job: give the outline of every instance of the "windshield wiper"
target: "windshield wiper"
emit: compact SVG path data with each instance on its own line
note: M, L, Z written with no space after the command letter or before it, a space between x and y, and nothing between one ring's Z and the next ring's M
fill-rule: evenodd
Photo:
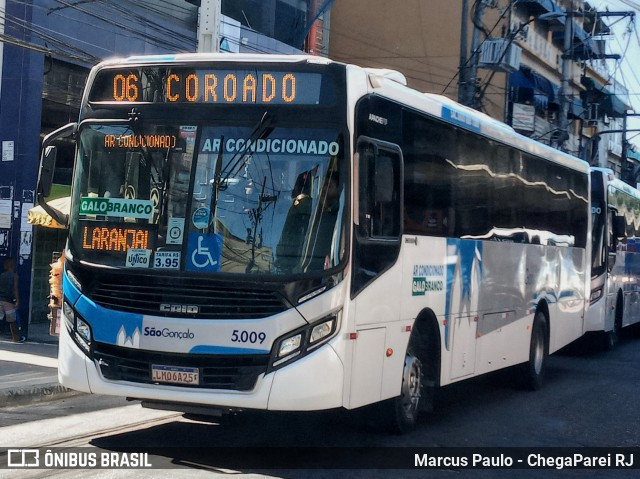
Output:
M257 234L258 226L262 220L263 206L264 193L267 179L266 175L263 180L262 186L260 194L258 198L258 203L257 207L253 209L251 213L253 226L253 232L248 239L251 244L251 259L247 265L245 272L249 274L255 266L255 255Z
M216 210L221 182L222 164L223 153L224 137L223 134L220 138L220 146L217 157L214 175L212 182L212 192L209 210L214 220L208 225L208 233L215 232L216 228L215 229L217 215L216 214Z

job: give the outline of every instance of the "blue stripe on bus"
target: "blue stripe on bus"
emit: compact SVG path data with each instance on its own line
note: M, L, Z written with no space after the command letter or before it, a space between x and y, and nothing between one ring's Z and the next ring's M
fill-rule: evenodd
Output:
M189 351L190 353L207 354L267 354L271 351L268 350L247 348L238 348L223 346L203 345L199 345L194 347Z
M149 62L150 60L154 62L159 61L174 61L176 57L173 55L155 55L151 56L136 56L130 57L125 59L124 62L138 62L142 61Z
M137 330L138 334L141 335L143 320L143 315L119 311L105 308L98 305L82 294L75 305L76 310L91 326L94 339L98 341L113 344L117 344L118 335L121 329L124 328L125 338L132 338Z
M63 273L63 288L64 296L71 304L75 304L75 303L81 295L80 290L76 287L74 283L69 280L67 271L64 268Z
M477 295L478 291L471 291L473 280L472 276L474 264L476 265L476 273L479 277L478 282L482 282L483 270L483 242L476 240L470 240L454 238L447 238L447 256L455 261L448 261L446 268L446 286L445 321L444 329L445 343L446 350L450 350L450 336L451 332L450 327L451 321L462 311L452 311L453 300L457 299L460 305L470 301L473 294ZM457 273L459 273L460 282L459 287L459 298L453 298L454 285Z
M442 107L441 114L442 118L452 123L466 128L475 132L480 133L482 129L480 120L471 113L456 109L443 105Z

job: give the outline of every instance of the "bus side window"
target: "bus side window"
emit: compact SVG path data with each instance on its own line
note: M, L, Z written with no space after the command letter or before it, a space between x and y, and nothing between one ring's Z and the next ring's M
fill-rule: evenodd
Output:
M358 146L358 221L354 254L354 279L352 283L352 295L356 294L367 284L395 263L399 254L402 217L403 170L400 149L395 145L362 138Z
M374 238L397 238L400 234L401 174L401 160L399 154L367 143L360 151L360 186L360 231L363 236Z
M373 213L374 213L372 235L384 237L396 237L400 234L399 210L399 192L397 186L397 179L398 175L394 168L394 159L384 153L377 157L375 165L375 193Z

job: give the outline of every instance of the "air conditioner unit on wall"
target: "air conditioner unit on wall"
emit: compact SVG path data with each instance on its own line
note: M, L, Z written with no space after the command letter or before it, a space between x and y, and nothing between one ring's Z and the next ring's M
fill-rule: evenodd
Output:
M599 122L599 103L589 103L587 106L587 116L586 120L587 126L598 126Z
M503 38L487 40L481 45L478 67L508 72L516 71L520 68L521 48L510 40Z

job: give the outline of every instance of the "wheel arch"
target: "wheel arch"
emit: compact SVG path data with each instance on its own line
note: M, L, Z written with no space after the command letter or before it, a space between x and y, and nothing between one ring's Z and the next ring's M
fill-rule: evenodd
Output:
M550 344L551 331L552 325L549 308L548 303L544 300L540 300L536 307L536 312L541 312L545 317L547 324L545 334L545 338L548 348Z
M440 385L441 363L441 338L439 324L435 313L430 309L426 308L419 313L414 323L408 347L418 348L414 352L423 364L423 375L425 387L425 400L421 402L421 409L426 410L432 410L434 406L435 396L436 392Z

